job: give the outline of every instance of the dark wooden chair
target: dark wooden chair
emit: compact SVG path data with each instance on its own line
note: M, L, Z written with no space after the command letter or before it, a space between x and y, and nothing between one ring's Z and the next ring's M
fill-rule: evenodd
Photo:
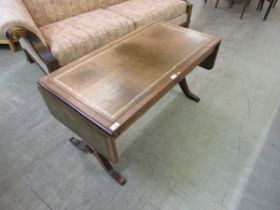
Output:
M240 19L242 19L246 10L249 5L251 1L252 0L245 0L245 1L241 14ZM231 0L231 2L229 8L230 9L233 5L235 2L235 0ZM216 0L215 7L216 9L218 7L219 1L220 0ZM207 0L205 0L205 3L207 3Z
M215 7L216 9L218 7L219 1L220 0L216 0ZM207 0L205 0L205 3L207 3Z
M267 18L270 12L271 8L274 8L276 5L278 0L266 0L267 1L269 2L269 5L263 20L265 21ZM265 1L265 0L260 0L257 7L257 10L262 11Z
M245 0L245 1L241 14L240 19L242 19L247 8L250 4L251 2L251 0ZM232 0L233 2L236 0Z
M275 7L278 0L260 0L258 4L257 10L262 11L264 3L266 2L264 1L268 1L269 2L269 6L265 15L264 20L263 18L264 22L266 20L268 15L269 15L271 8L274 8ZM240 19L242 19L247 8L250 5L251 1L252 0L245 0L244 5L242 9L241 16L240 14ZM234 5L235 1L236 0L231 0L231 2L229 8L229 9ZM218 7L219 1L220 0L216 0L215 7L216 8ZM205 0L205 3L207 3L207 0Z

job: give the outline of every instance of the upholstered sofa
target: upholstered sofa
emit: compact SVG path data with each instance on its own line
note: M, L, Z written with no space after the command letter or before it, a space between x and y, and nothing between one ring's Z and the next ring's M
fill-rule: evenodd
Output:
M192 5L185 0L0 0L0 31L5 31L6 36L11 40L19 39L23 49L29 62L36 61L43 70L47 73L51 72L100 47L142 26L158 20L162 20L186 27L190 24Z

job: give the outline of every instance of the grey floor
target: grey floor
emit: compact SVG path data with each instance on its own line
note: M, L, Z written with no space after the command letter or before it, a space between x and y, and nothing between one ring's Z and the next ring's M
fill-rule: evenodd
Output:
M222 37L223 41L215 69L209 72L198 68L187 77L190 87L203 99L198 104L186 99L177 86L167 95L119 139L118 144L121 153L120 162L117 167L129 182L122 188L106 175L94 158L75 149L66 139L74 135L50 115L37 90L36 83L43 74L36 65L31 65L26 62L22 52L13 54L5 47L0 47L0 205L1 210L81 209L98 210L201 210L251 209L280 210L280 204L280 147L279 138L280 114L278 110L280 103L280 23L280 7L273 9L266 23L261 20L263 13L255 12L255 1L246 13L244 20L239 20L240 4L228 11L226 2L221 1L220 8L214 9L211 2L204 6L197 2L192 28Z
M252 171L241 200L239 207L240 210L273 210L279 210L280 208L280 149L280 108L277 114L271 127L267 137L255 163L255 165Z

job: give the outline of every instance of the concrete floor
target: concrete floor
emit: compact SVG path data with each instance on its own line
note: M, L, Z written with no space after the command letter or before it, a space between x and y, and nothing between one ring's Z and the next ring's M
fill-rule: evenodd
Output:
M195 2L193 29L220 36L223 41L215 68L211 72L198 68L187 77L191 87L203 100L198 104L186 99L177 86L118 140L121 153L120 162L117 167L129 182L122 188L106 175L94 158L77 150L67 140L73 134L50 115L36 88L36 82L43 74L36 65L31 65L26 62L22 52L13 54L5 47L0 47L0 209L5 210L85 209L94 210L170 210L191 210L260 209L279 210L280 172L279 160L280 156L279 134L280 116L278 110L280 103L280 43L279 6L272 11L266 23L261 20L264 14L255 11L255 1L246 13L244 20L239 20L241 4L237 4L229 11L226 2L221 1L220 8L214 9L211 2L205 6L200 2Z
M243 194L239 206L239 210L279 210L280 208L280 169L280 118L280 108L278 111L270 130L258 156Z

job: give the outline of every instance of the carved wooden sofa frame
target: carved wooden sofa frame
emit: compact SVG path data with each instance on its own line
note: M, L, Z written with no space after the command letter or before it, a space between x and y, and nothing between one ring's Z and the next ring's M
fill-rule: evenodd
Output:
M45 73L50 73L58 69L59 67L58 61L51 53L49 48L45 46L42 42L37 36L36 34L31 31L26 29L27 28L16 26L8 28L7 27L6 34L7 38L11 40L11 41L16 40L22 40L29 44L33 48L36 53L36 54L42 61L46 66L48 70L49 71ZM27 60L30 63L34 63L37 59L33 58L27 50L23 49Z

